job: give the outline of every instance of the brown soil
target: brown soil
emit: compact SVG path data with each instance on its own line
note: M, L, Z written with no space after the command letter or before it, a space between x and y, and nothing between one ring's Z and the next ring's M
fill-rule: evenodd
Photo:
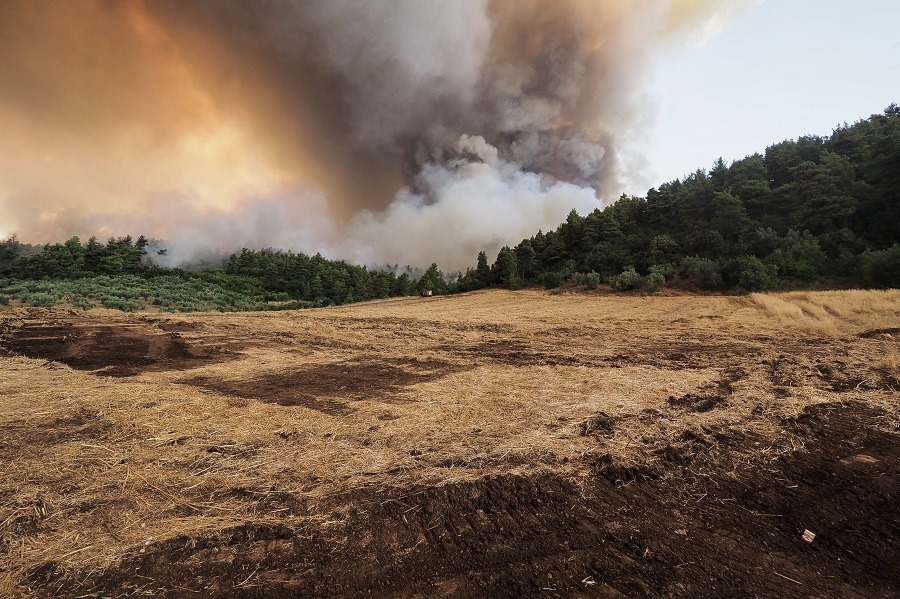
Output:
M362 492L332 501L335 513L338 536L281 525L245 524L210 535L176 537L129 555L101 574L84 573L80 588L54 588L60 574L51 562L30 574L29 583L65 598L85 593L124 598L140 591L166 590L166 596L271 597L529 597L533 596L634 597L643 596L706 597L742 596L817 597L897 597L900 574L900 535L899 435L882 432L871 426L882 414L858 404L831 404L808 409L789 426L806 442L806 448L771 461L744 466L729 475L719 472L698 477L693 469L704 458L687 454L669 464L679 476L623 484L601 475L581 489L560 476L490 476L475 482L397 489L385 494ZM806 545L800 537L805 528L817 533L813 545Z
M548 365L552 366L561 365L575 366L584 364L586 360L570 353L560 353L557 348L538 348L536 343L529 344L500 339L476 344L469 346L445 345L437 347L440 351L466 356L471 359L487 360L519 367L541 365Z
M897 413L900 367L895 325L900 317L900 291L758 296L751 298L551 295L497 292L446 298L395 300L342 308L283 313L163 315L95 311L83 314L15 308L0 317L0 596L45 597L633 597L900 597L900 418ZM811 545L800 538L806 528L817 535Z
M97 413L84 409L67 416L53 419L46 422L32 424L25 422L15 422L4 427L9 439L18 439L30 445L52 445L74 441L89 441L100 436L112 427L113 423L101 417ZM0 438L0 450L7 448L7 444Z
M667 400L668 404L686 409L695 412L705 412L726 404L734 389L733 384L746 377L746 373L738 368L732 368L726 372L725 376L719 380L702 388L695 393L689 393L679 397L670 396Z
M93 371L100 376L124 377L150 371L187 369L223 359L223 349L212 346L202 347L184 340L177 331L167 332L152 329L136 322L104 324L95 323L74 317L68 320L38 321L26 321L0 340L0 349L11 353L63 363L75 369Z
M316 365L289 371L279 371L249 379L233 380L201 376L185 379L186 383L226 395L274 403L285 406L302 406L332 415L347 415L353 411L351 401L376 398L382 401L396 399L399 392L407 386L436 379L456 370L454 366L442 361L406 359L380 360L374 358L364 359L358 358L349 361Z
M900 336L900 328L884 328L880 329L874 329L862 332L858 335L862 338L885 337L890 339L896 336Z

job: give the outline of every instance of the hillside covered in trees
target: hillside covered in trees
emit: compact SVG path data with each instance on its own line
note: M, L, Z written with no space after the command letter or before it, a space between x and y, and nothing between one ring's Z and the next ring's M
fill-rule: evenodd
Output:
M649 190L645 198L624 196L613 205L583 217L574 212L554 232L540 233L500 252L491 267L485 255L478 255L478 267L468 270L452 288L464 291L494 285L512 288L539 284L554 287L567 280L593 287L607 280L617 289L642 287L652 290L664 284L708 289L745 290L809 287L900 287L900 108L894 103L881 114L849 126L838 127L830 137L809 136L774 144L764 151L727 165L720 159L709 172L700 170L685 178Z
M39 306L68 301L85 308L99 304L131 311L153 304L165 310L248 310L311 307L406 295L428 288L439 294L493 287L516 288L539 285L551 288L567 283L594 288L607 283L617 290L642 289L653 292L663 285L729 291L818 287L900 287L900 108L894 103L882 113L855 124L838 127L830 137L809 136L772 145L764 151L726 165L720 158L709 172L703 170L648 191L646 197L624 197L604 209L582 216L573 211L555 231L540 232L512 247L503 247L491 265L482 251L474 268L446 278L435 263L414 280L412 269L373 269L290 251L242 249L221 265L194 272L157 267L147 258L148 239L123 237L100 243L94 237L83 243L76 236L63 243L32 247L13 237L0 243L0 304L16 299Z

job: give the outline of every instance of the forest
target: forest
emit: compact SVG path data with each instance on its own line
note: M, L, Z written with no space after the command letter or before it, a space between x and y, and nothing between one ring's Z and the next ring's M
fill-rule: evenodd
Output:
M8 304L12 298L32 305L49 306L66 301L86 309L97 305L131 311L153 305L165 311L207 311L281 310L342 304L410 294L415 291L415 283L406 272L396 276L393 271L367 268L321 257L270 249L256 250L245 249L229 257L224 265L194 270L159 267L151 261L147 251L149 241L142 236L135 240L130 237L112 238L104 244L91 237L85 244L76 236L63 243L32 246L12 238L0 243L0 304Z
M332 305L412 294L428 288L436 294L465 292L488 287L519 288L534 286L596 289L605 284L617 291L639 290L652 293L665 286L737 293L769 289L900 287L900 107L893 103L881 114L835 129L829 137L809 136L781 142L728 165L720 158L709 171L702 170L648 191L645 197L624 196L604 209L582 216L574 211L555 229L502 248L491 264L485 252L478 253L475 266L447 277L434 263L418 278L411 269L370 268L291 251L241 249L221 265L195 270L161 268L147 256L147 238L113 237L105 243L74 237L62 243L33 246L12 237L0 242L0 305L15 299L34 305L52 305L65 301L86 309L98 304L130 311L152 305L171 311L288 309Z
M708 172L703 170L648 191L646 197L627 197L583 217L573 211L555 231L541 232L511 248L503 247L490 267L484 254L451 288L463 291L494 285L511 288L541 284L553 288L567 281L592 288L607 282L618 290L642 288L652 291L663 285L734 291L773 289L868 287L900 287L900 108L894 103L881 113L859 123L838 127L830 137L807 136L769 146L763 154L755 154L727 165L720 158Z

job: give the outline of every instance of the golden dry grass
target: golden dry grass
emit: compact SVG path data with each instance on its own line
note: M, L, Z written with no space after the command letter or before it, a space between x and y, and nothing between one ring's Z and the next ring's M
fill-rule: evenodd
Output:
M549 470L577 479L588 476L597 456L608 454L623 465L653 465L659 448L675 442L688 430L702 436L732 430L758 438L755 452L785 445L783 421L810 404L851 398L897 411L898 350L900 319L900 291L854 291L752 295L748 297L686 296L650 297L491 291L450 297L393 299L338 308L286 313L129 315L103 310L75 316L63 310L12 309L0 314L0 337L43 321L132 324L154 331L175 326L190 345L227 344L241 355L188 370L147 371L133 377L113 378L22 355L0 356L0 457L0 594L23 592L22 579L44 563L83 573L101 570L128 553L179 535L218 530L244 522L289 522L292 527L338 528L333 499L356 489L438 485L500 473L530 473ZM196 380L233 382L282 379L300 395L320 387L313 366L338 364L351 368L372 363L398 364L404 373L441 367L440 375L405 385L372 379L370 395L349 398L330 390L348 409L335 414L302 405L285 405L214 390ZM616 422L607 435L585 434L585 423L600 412ZM712 407L693 410L678 401L711 397Z
M900 316L897 312L897 306L900 301L900 290L871 291L861 290L814 292L796 292L777 294L751 294L750 298L779 324L833 335L850 334L868 329L897 327L900 322Z

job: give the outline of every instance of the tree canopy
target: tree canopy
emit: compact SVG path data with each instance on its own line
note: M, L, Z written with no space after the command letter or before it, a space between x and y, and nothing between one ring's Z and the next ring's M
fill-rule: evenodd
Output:
M583 216L574 211L553 231L540 233L500 252L487 277L482 253L476 270L468 269L453 290L464 291L488 286L557 285L566 280L586 282L586 275L597 275L619 288L631 288L634 279L701 288L746 290L819 286L900 286L900 132L900 107L892 105L880 114L854 124L838 127L830 137L807 136L774 144L764 151L726 165L720 158L708 172L704 170L649 190L645 197L622 197L612 205Z

